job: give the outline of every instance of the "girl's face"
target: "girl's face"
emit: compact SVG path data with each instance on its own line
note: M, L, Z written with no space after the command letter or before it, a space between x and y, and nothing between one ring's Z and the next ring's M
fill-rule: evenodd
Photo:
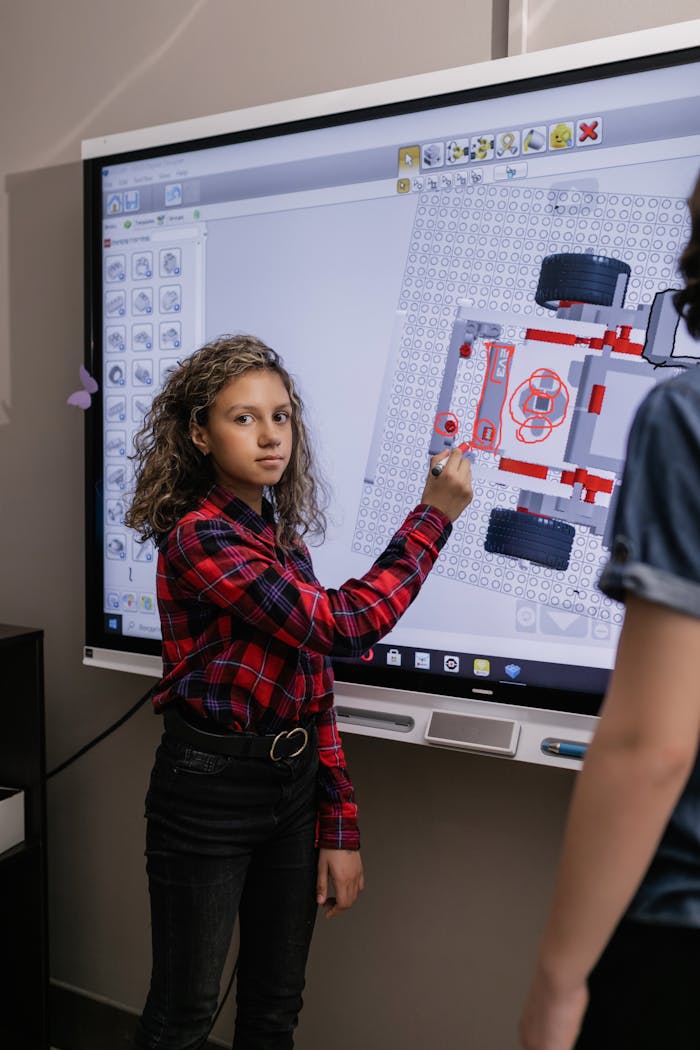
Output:
M260 513L262 508L263 489L279 481L291 457L293 441L292 426L292 407L286 387L278 374L272 370L255 369L231 380L219 393L209 412L207 425L194 426L191 436L196 447L202 452L211 456L215 480Z

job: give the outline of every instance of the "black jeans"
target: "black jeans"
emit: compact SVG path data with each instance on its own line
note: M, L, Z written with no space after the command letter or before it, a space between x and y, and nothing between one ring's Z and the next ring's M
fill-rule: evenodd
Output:
M698 1004L698 989L700 985L700 929L659 925L626 919L621 922L589 979L590 1003L574 1050L696 1050L700 1044L700 1008Z
M314 844L317 801L318 751L314 732L302 756L277 762L259 758L227 757L200 751L166 732L158 749L147 798L147 866L151 903L153 966L150 990L136 1036L137 1050L196 1050L204 1044L216 1009L222 971L237 914L241 925L234 1050L290 1050L302 1002L305 968L316 912L315 894L317 854Z

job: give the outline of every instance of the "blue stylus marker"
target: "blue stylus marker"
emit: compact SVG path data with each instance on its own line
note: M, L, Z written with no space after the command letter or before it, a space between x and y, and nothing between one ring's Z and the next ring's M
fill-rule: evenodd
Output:
M582 760L585 756L587 750L588 744L583 742L561 740L553 738L545 738L541 744L541 750L545 753L562 757L568 757Z

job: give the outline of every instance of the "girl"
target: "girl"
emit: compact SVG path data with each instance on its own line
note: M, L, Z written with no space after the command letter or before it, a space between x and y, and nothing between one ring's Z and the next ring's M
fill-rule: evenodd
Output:
M292 1047L317 903L329 918L352 906L363 886L356 807L335 722L330 656L358 656L391 630L419 591L456 519L472 499L470 468L458 449L433 458L447 461L439 478L429 473L422 498L365 577L326 592L316 580L303 534L323 534L324 523L300 399L278 355L254 337L224 337L198 350L168 377L136 439L136 489L127 524L158 545L157 589L163 641L164 676L154 696L155 709L164 714L164 735L157 753L147 798L147 862L152 919L153 966L150 990L135 1042L139 1050L195 1050L205 1042L215 1013L221 974L237 913L241 924L234 1050L287 1050Z
M607 595L626 601L626 613L614 670L598 728L576 786L555 893L521 1027L522 1047L531 1050L613 1050L695 1050L699 1044L698 985L700 978L700 687L698 673L700 635L700 366L655 387L639 410L630 434L627 461L615 522L615 543L599 585ZM700 178L690 197L691 237L679 263L686 286L674 298L692 336L700 339Z

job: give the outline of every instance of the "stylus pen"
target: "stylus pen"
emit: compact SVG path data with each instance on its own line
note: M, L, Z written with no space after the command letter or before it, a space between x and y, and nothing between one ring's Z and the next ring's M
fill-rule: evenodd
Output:
M545 738L541 744L541 750L546 753L563 757L568 757L582 760L585 756L587 750L588 744L583 742L561 740L550 738Z
M436 477L440 475L449 457L446 457L445 459L439 462L436 466L431 469L431 474ZM462 453L462 456L468 458L472 463L474 458L472 453L469 452L469 446L465 443L461 443L458 447Z

